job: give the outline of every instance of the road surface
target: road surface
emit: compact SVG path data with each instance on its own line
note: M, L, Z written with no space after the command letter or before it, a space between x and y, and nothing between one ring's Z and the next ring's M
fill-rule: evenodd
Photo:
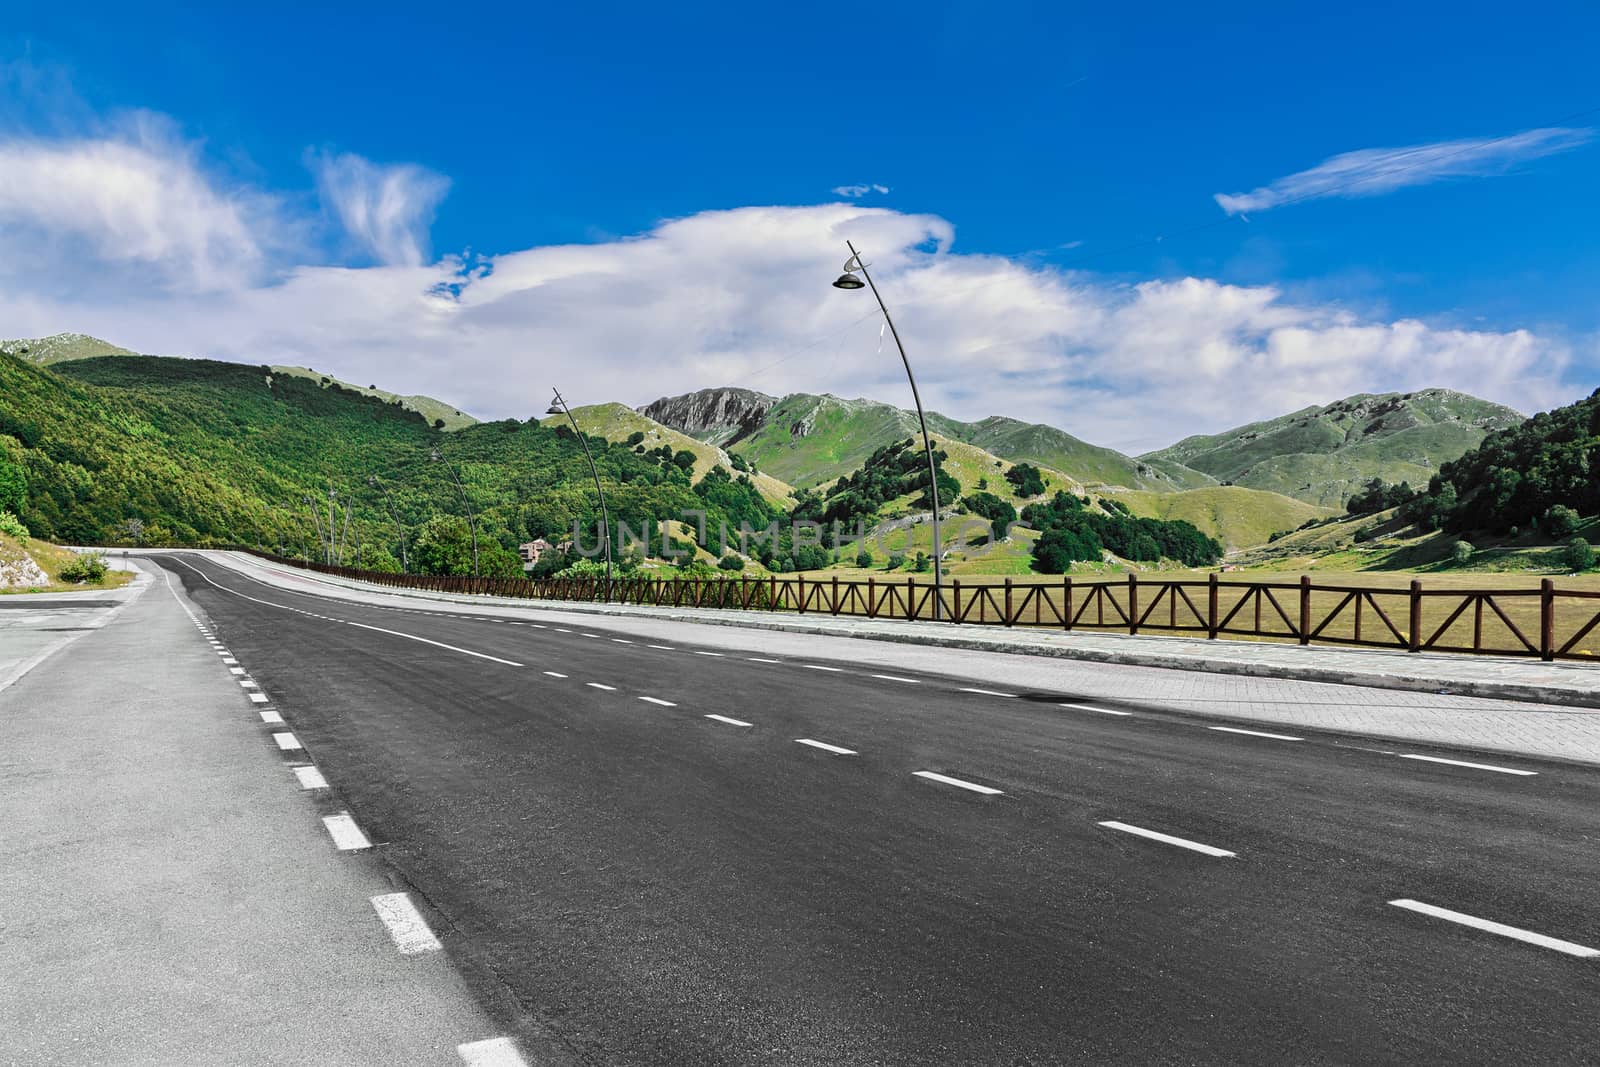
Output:
M159 557L265 692L358 825L443 920L444 946L510 1032L553 1034L579 1062L634 1064L1593 1062L1600 1025L1600 906L1595 903L1600 772L1582 765L1453 751L1180 715L1128 695L1116 702L824 660L644 641L589 624L571 626L365 605L273 587L198 557Z

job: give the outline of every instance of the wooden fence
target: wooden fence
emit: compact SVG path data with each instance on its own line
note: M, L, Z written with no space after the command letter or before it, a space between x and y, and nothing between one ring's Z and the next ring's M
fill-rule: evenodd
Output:
M1586 660L1600 656L1600 591L1558 590L1549 578L1536 589L1429 589L1419 579L1399 588L1322 584L1304 576L1297 582L1144 578L1130 573L1125 580L1030 580L965 586L951 579L942 593L943 618L946 623L1137 633L1158 633L1387 648L1412 652L1427 651ZM804 574L755 578L621 578L608 584L602 579L519 579L387 574L304 562L246 550L275 562L382 585L444 592L558 601L607 602L656 606L827 614L892 620L933 621L934 588L930 579L876 580L807 579Z

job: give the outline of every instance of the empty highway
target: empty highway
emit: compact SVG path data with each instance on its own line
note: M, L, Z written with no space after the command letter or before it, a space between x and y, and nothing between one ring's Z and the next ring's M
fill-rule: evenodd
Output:
M1130 693L1118 701L794 654L774 655L642 638L606 626L453 613L447 603L403 611L275 587L195 555L154 557L209 621L230 662L269 701L300 748L281 750L263 733L263 759L292 754L321 773L316 812L343 812L439 919L438 938L488 1010L537 1057L606 1064L876 1064L1592 1062L1600 988L1600 904L1596 904L1600 771L1588 766L1181 715Z

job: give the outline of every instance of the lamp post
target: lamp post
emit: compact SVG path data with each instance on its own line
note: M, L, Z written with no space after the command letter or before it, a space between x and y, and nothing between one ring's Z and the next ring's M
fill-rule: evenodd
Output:
M603 524L602 533L606 564L606 600L611 599L612 567L612 551L610 533L609 514L597 469L587 443L585 435L581 431L559 391L553 388L554 399L546 414L550 415L565 414L584 451L589 464L602 511Z
M439 449L435 448L430 451L430 461L442 463L455 483L468 515L471 534L473 554L473 577L479 577L479 561L478 538L475 517L465 490L455 470L443 456Z
M940 530L940 504L938 492L936 464L919 392L909 361L895 325L860 255L851 242L846 241L852 255L844 264L843 274L832 284L837 288L845 290L857 290L863 288L863 277L876 299L899 351L912 391L924 443L930 478L930 492L933 505L932 527L933 541L933 567L935 588L934 605L934 620L942 619L942 544Z
M368 486L379 490L382 494L388 510L399 531L402 570L405 575L409 573L406 542L406 531L399 519L386 486L378 480L376 476L368 476Z

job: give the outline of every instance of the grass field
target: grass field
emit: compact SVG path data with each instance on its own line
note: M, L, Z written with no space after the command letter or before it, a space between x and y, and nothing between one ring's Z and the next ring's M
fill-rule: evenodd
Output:
M26 552L42 568L50 580L47 585L21 588L0 588L0 595L43 592L80 591L86 589L111 589L126 585L132 578L131 572L109 571L101 583L87 585L62 582L57 578L61 568L76 558L77 554L66 549L35 539L29 539L24 543L5 534L0 534L0 562L13 561Z

